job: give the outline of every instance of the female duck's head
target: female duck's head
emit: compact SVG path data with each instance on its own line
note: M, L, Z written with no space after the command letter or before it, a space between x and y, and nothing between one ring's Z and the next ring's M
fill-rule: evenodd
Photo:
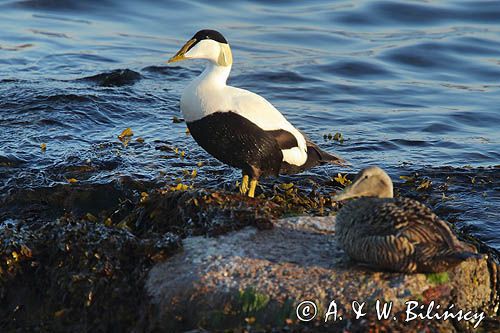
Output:
M184 45L173 57L168 60L168 63L171 63L188 59L206 59L219 66L232 66L232 55L231 50L227 41L220 33L214 30L200 30L188 41Z
M363 197L393 198L393 184L389 176L379 167L372 166L362 169L356 176L352 184L347 187L339 194L333 197L333 199L338 201L352 198Z

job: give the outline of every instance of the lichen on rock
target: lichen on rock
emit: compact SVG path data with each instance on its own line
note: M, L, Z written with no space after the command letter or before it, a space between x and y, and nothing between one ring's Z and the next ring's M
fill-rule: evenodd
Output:
M250 321L255 329L288 326L298 330L302 325L295 314L295 308L302 300L311 300L317 305L319 315L309 326L326 329L367 329L373 326L379 329L422 329L426 327L436 330L456 331L472 327L462 322L416 320L405 324L403 318L408 300L415 300L428 305L433 299L444 308L452 304L458 309L483 311L490 316L495 314L494 278L487 259L470 259L448 272L438 275L388 273L374 271L350 261L337 246L334 236L335 217L298 217L274 221L272 229L260 230L250 227L214 238L199 236L185 239L183 251L175 255L167 261L157 265L150 271L146 287L156 307L155 327L173 331L202 327L206 329L231 329L248 326ZM392 302L394 317L401 319L376 320L374 306L377 300ZM356 320L350 307L354 300L366 303L371 310L363 319ZM321 314L326 312L333 299L339 307L339 314L344 320L325 322Z

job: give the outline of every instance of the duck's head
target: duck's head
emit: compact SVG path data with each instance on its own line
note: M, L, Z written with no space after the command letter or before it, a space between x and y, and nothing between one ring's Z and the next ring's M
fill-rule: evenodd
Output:
M187 59L206 59L220 66L230 66L232 63L232 54L228 42L220 32L213 30L200 30L189 40L181 48L173 57L168 60L168 63L171 63Z
M332 199L337 201L342 200L359 197L368 197L389 198L393 198L393 184L390 178L381 168L374 166L362 169L356 176L352 184L347 187Z

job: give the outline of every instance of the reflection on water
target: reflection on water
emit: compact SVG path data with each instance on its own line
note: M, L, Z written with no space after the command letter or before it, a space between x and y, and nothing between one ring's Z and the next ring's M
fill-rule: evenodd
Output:
M349 160L354 169L340 170L330 166L316 168L306 175L320 179L345 171L351 172L368 164L379 164L396 176L417 170L441 177L462 175L463 166L473 166L471 177L482 168L500 165L500 66L500 2L455 1L319 1L226 1L213 5L200 1L75 1L33 0L29 1L4 1L0 5L0 190L11 194L16 188L49 186L75 176L82 182L101 183L126 175L138 180L151 180L160 185L171 182L182 176L182 169L199 168L196 186L222 186L232 186L239 173L210 158L185 134L185 124L172 122L173 117L180 117L178 103L182 88L201 71L203 63L194 61L168 67L164 62L199 28L217 28L227 37L233 48L235 62L230 83L256 92L266 97L294 123L327 150L335 152ZM485 187L479 195L456 189L456 200L446 203L462 210L456 217L464 227L498 249L500 245L500 236L491 232L500 227L498 181ZM115 137L128 126L145 142L134 141L126 148ZM341 132L346 139L343 144L323 139L323 134ZM174 148L187 152L185 159L180 159ZM498 168L490 176L498 180ZM46 151L39 149L46 142Z

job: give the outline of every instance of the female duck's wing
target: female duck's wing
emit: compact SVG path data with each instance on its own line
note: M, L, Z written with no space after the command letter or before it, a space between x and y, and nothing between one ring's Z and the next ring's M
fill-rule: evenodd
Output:
M347 253L355 259L374 267L403 272L431 272L444 270L471 256L476 256L473 249L459 241L445 222L441 220L426 206L414 200L406 198L388 199L363 198L355 201L348 207L351 214L349 226L342 224L340 231L344 237L343 243ZM339 222L347 221L342 208ZM350 234L349 238L344 236Z

